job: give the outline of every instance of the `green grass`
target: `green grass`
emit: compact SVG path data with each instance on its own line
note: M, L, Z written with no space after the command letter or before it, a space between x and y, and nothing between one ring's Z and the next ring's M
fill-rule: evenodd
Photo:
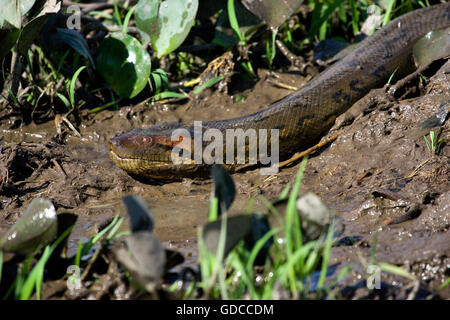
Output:
M374 5L377 6L383 16L382 25L383 26L390 22L396 16L413 10L412 0L388 0L377 2L363 0L359 1L353 0L310 0L308 3L313 10L312 17L312 22L308 32L311 39L316 37L320 40L324 40L331 36L336 31L336 21L340 21L338 28L343 28L345 31L351 29L354 36L358 33L362 24L368 16L369 7ZM429 6L428 0L425 5L422 1L414 1L420 6Z
M266 61L269 68L270 70L272 67L273 61L275 57L276 53L276 47L275 43L278 30L272 30L270 39L266 40Z
M12 284L3 297L3 300L8 299L13 293L14 299L24 300L28 300L35 291L37 300L41 299L42 289L46 266L52 254L61 242L69 236L74 226L72 226L62 233L53 243L46 246L39 258L33 265L36 255L41 251L39 247L33 254L28 255L18 270L18 274ZM110 241L129 232L117 232L124 219L120 218L116 215L111 223L100 232L93 236L84 246L80 241L74 260L75 265L81 267L81 257L89 252L92 247L103 237L106 241ZM1 280L3 261L3 254L0 250L0 285ZM90 262L86 260L86 265Z
M441 127L437 133L435 133L432 129L429 133L429 140L426 135L424 137L428 150L433 154L437 155L444 144L445 143L445 139L441 138L440 136L442 132L442 128Z
M447 279L447 280L443 282L441 286L440 285L439 290L443 290L444 289L448 286L450 285L450 278Z
M87 66L82 66L75 72L70 82L69 91L69 95L71 108L74 108L75 106L75 87L76 81L79 75L86 67Z
M230 24L231 27L240 44L240 45L245 46L247 45L247 40L240 30L238 21L236 15L234 4L234 0L228 0L227 2L228 16ZM249 77L250 78L255 78L256 76L254 69L251 62L249 61L242 61L241 66L246 73Z
M46 246L42 254L30 271L29 271L33 260L38 251L28 256L18 271L18 275L6 294L3 298L4 299L8 298L13 291L15 299L26 300L30 298L34 291L36 292L36 300L41 298L42 285L44 277L45 266L57 246L69 235L72 230L71 226L59 236L58 239L51 244Z
M412 280L413 281L417 281L417 279L414 275L400 267L386 262L376 261L375 255L378 241L378 232L374 237L373 242L371 246L371 253L370 257L369 262L366 261L359 251L358 255L362 265L367 269L370 266L377 266L380 271Z
M240 42L245 45L246 41L245 36L241 33L236 15L234 4L234 0L228 0L227 3L228 15L230 24L239 42Z
M194 90L193 92L194 94L198 94L202 92L205 89L210 87L224 79L224 76L217 76L219 77L215 77L209 80L199 87Z
M117 214L113 219L110 224L103 229L97 234L90 238L84 245L80 242L78 245L78 249L74 258L74 264L79 267L81 266L81 258L89 252L96 243L98 243L101 238L109 232L110 233L106 236L106 240L111 240L122 235L122 233L118 234L117 235L117 231L121 224L122 224L124 220L123 216L121 219Z
M396 68L395 69L390 76L387 82L388 85L390 85L398 69L398 67Z
M304 158L298 171L292 190L288 187L282 192L281 197L289 197L285 215L286 219L282 227L272 229L259 239L251 249L247 249L243 243L238 244L223 261L223 252L225 244L226 220L226 213L222 214L222 218L217 218L218 199L212 198L210 209L209 220L222 219L219 247L215 256L208 250L203 242L202 232L201 228L198 235L199 259L202 280L198 287L203 288L204 298L221 299L243 299L247 297L251 299L274 299L279 285L290 294L292 298L305 298L310 291L310 287L307 281L316 271L320 269L320 276L317 288L317 297L321 297L324 290L329 291L331 286L325 288L325 284L332 241L333 229L331 225L325 241L317 240L303 243L298 212L296 206L298 192L307 162L307 158ZM258 255L270 238L277 238L270 247L269 254L262 271L257 272L254 267L254 263ZM334 284L350 270L350 265L332 283ZM278 239L277 235L281 232L283 236ZM317 264L322 263L319 269ZM264 279L259 282L255 279ZM193 292L192 287L189 292Z

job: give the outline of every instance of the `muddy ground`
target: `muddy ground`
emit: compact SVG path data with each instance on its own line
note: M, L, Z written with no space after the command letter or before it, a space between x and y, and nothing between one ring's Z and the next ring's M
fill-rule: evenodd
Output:
M331 269L337 274L341 268L351 263L354 267L348 276L341 281L339 289L343 298L422 298L435 291L450 274L450 147L447 143L437 156L428 150L423 137L431 129L420 127L425 120L450 108L450 60L431 77L423 95L369 111L345 128L337 140L310 157L301 190L314 192L345 221L346 229L343 237L353 237L357 243L333 247L330 264L336 267ZM210 180L161 183L145 183L135 180L113 164L108 155L107 139L137 127L148 126L165 121L183 121L225 119L257 111L291 92L274 86L266 79L271 77L268 71L259 70L260 80L248 90L237 89L231 84L227 94L214 92L202 94L200 98L183 103L143 105L124 107L117 111L105 111L90 115L82 112L80 138L63 125L64 136L62 144L57 141L57 129L53 121L15 128L16 120L6 117L0 119L0 232L14 223L32 199L38 197L49 198L60 211L75 212L80 217L69 242L70 251L75 252L78 241L91 235L116 213L125 214L120 198L131 193L144 197L151 207L155 218L156 235L169 247L180 249L188 255L187 263L195 264L197 227L206 222L212 185ZM271 177L261 176L258 169L233 175L238 195L231 209L231 213L246 212L250 197L255 193L271 200L276 199L287 183L292 182L298 169L298 163ZM383 273L381 277L383 290L369 292L365 286L367 277L365 261L369 259L376 234L376 261L398 265L414 274L420 280L420 285L408 279ZM299 87L307 82L297 72L279 72L279 81ZM450 142L450 125L448 120L443 126L442 137ZM252 211L266 211L261 200L257 197ZM390 223L412 211L412 219L394 224ZM440 298L450 298L450 287L439 292ZM236 103L234 97L243 94L248 98Z

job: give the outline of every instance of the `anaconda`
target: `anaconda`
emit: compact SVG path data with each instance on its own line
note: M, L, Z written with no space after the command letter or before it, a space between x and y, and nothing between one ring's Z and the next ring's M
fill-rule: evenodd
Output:
M258 112L241 117L220 121L203 122L203 130L212 128L217 129L225 135L226 129L254 129L279 130L279 149L281 158L291 155L308 145L329 130L337 116L343 113L372 89L383 86L395 69L407 63L414 43L430 31L450 26L450 3L443 3L411 12L397 18L360 43L351 53L321 73L314 79L294 93ZM171 150L183 139L172 141L171 136L175 129L185 129L193 135L194 128L180 123L163 123L146 129L135 129L128 133L110 140L110 156L119 167L131 174L147 178L176 179L204 174L209 166L205 163L201 164L193 164L193 156L182 164L172 162ZM233 172L239 165L235 162L225 166ZM225 155L225 141L223 147Z

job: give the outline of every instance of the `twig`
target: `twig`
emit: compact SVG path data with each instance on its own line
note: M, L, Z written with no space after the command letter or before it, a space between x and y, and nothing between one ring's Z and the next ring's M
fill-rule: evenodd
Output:
M266 81L274 85L275 86L285 89L293 91L296 91L300 88L293 86L277 81L274 81L270 79L266 80Z
M56 159L52 159L53 164L62 172L65 177L67 177L67 175L65 171L61 165L60 165Z
M408 179L414 177L417 173L421 167L422 167L432 159L430 158L428 158L428 159L419 164L413 171L409 176L405 177L405 179Z
M326 145L332 142L338 138L342 132L343 131L339 131L328 137L314 146L304 151L295 154L289 159L280 163L279 164L279 168L282 168L298 160L303 157L312 153Z
M412 289L407 298L407 300L414 300L416 297L420 287L420 282L419 280L415 280L413 283L413 285Z

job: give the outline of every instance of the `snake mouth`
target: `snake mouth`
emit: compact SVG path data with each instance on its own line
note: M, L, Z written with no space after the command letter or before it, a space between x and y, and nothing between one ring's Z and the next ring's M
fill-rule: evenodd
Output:
M120 162L133 162L144 161L150 163L157 163L160 161L156 161L147 158L141 155L133 154L132 149L128 146L124 146L122 141L121 136L110 139L108 143L110 152L110 156L115 163ZM126 152L130 150L132 152Z
M138 170L139 166L144 165L148 168L153 165L156 168L167 165L167 162L158 161L144 158L140 157L127 156L119 154L116 150L110 150L110 158L120 167L125 170L130 171L134 171Z
M138 157L134 157L130 155L125 155L119 151L121 150L119 149L123 149L121 144L120 137L116 137L109 140L108 143L110 151L110 154L113 159L122 160L124 161L129 160L138 159Z
M128 157L130 156L125 156L121 155L114 150L110 150L110 155L111 159L115 162L118 161L122 162L125 161L134 161L139 160L138 158Z
M140 158L135 158L127 157L120 155L113 150L110 150L110 157L117 166L129 174L134 177L139 176L150 179L161 180L174 180L178 178L175 176L170 176L168 173L168 165L167 163L148 160Z

